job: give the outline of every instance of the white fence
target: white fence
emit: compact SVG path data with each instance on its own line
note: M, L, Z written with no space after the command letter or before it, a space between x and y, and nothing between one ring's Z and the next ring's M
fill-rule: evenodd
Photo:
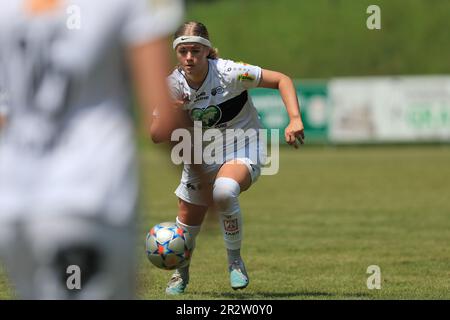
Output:
M328 137L331 142L338 143L369 142L415 142L450 141L450 76L441 76L427 77L384 77L362 78L344 78L331 80L328 87L328 95L330 106Z

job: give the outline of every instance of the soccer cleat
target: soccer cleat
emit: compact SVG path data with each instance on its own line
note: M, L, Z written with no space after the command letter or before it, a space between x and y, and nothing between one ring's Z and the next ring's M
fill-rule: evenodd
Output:
M245 266L242 260L235 260L230 266L229 264L230 280L231 286L233 290L243 289L247 287L249 283L249 278L247 273L245 269Z
M166 290L165 290L167 295L176 295L183 294L189 281L189 275L188 270L183 274L177 269L172 276L168 283Z

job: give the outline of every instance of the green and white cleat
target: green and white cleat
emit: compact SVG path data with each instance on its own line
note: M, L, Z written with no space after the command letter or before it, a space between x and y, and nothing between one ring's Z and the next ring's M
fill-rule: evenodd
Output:
M231 286L233 290L243 289L247 287L249 283L249 278L245 268L245 266L242 260L235 260L230 266L229 264L230 280Z
M183 276L178 269L177 269L172 276L168 283L167 287L165 291L167 295L178 295L183 294L189 281L189 274L187 271Z

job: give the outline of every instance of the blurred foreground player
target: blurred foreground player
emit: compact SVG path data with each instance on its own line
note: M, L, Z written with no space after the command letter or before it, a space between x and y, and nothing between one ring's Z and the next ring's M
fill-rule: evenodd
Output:
M0 81L8 92L9 110L8 120L2 131L0 146L0 251L19 297L29 299L126 299L134 297L134 230L137 189L133 124L130 114L130 77L133 81L148 126L155 105L163 106L163 124L158 130L170 132L176 126L165 79L169 66L166 36L174 31L183 14L183 4L177 0L158 1L136 0L15 0L2 2L0 13ZM79 269L80 288L69 287L69 279Z

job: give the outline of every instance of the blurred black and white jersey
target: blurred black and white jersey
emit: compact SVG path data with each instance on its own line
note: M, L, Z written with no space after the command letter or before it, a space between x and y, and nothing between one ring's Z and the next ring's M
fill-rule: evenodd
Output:
M24 214L39 203L42 213L54 213L66 210L86 215L105 213L105 219L117 224L124 224L130 219L131 205L130 199L135 197L134 180L126 174L134 164L133 130L130 115L130 89L126 71L125 54L127 47L167 35L175 29L181 18L182 6L176 1L168 1L167 7L152 9L152 1L140 0L85 0L57 1L15 0L2 2L0 13L0 73L4 89L9 95L9 108L8 123L0 149L0 219L6 216ZM40 3L54 3L55 9L46 11L35 4ZM161 6L164 1L153 1Z
M130 115L131 91L128 79L126 59L127 49L168 35L174 31L180 22L184 11L182 2L177 0L155 1L135 0L13 0L1 1L0 20L0 82L3 90L8 93L7 124L3 129L0 144L0 243L12 263L36 263L31 253L21 252L24 261L14 261L14 243L22 243L21 250L25 250L27 242L40 235L44 240L35 242L45 248L45 243L64 243L64 234L52 231L56 225L50 221L73 221L74 217L95 221L111 228L131 225L135 216L137 192L133 122ZM30 230L27 224L34 224L33 238L11 230ZM84 228L81 221L73 226L99 233L92 228ZM40 288L27 296L39 297ZM16 278L28 279L31 275L18 274ZM68 232L72 240L76 239L76 233ZM84 231L78 237L89 238ZM2 227L10 231L2 233ZM95 237L89 240L95 243Z

